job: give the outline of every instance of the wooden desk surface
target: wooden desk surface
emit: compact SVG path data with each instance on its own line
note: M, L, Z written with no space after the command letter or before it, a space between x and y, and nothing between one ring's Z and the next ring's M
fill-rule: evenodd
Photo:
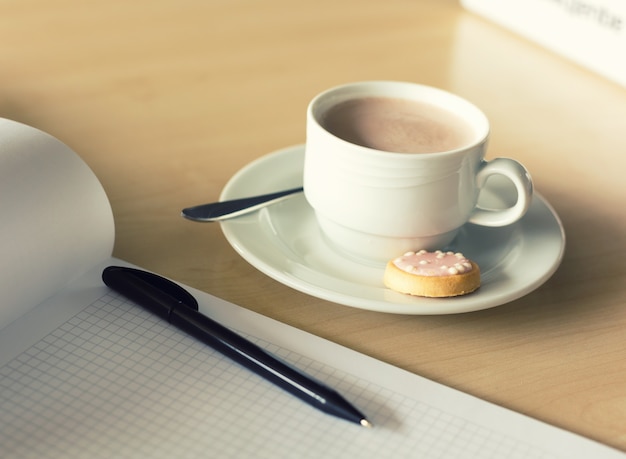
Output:
M29 124L55 135L80 154L98 175L111 200L117 228L115 255L236 303L416 373L626 451L626 181L626 90L462 10L455 1L402 0L383 2L346 0L245 2L239 0L98 2L25 0L20 2L0 0L0 116ZM306 103L319 91L339 83L368 79L407 80L438 86L464 96L483 108L493 123L490 156L515 156L531 170L537 189L557 210L567 230L567 249L561 268L545 285L522 299L490 310L454 316L402 316L363 311L318 300L273 281L243 261L227 243L217 224L195 224L179 217L180 208L216 199L230 176L258 156L303 141Z

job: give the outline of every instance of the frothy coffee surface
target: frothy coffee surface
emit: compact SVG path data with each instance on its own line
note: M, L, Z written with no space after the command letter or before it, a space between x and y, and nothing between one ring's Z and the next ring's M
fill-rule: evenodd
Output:
M353 99L340 103L328 110L321 121L322 126L334 135L355 144L384 151L404 153L428 153L454 150L470 143L474 135L470 126L454 114L432 105L405 99L385 97L364 97L366 98Z

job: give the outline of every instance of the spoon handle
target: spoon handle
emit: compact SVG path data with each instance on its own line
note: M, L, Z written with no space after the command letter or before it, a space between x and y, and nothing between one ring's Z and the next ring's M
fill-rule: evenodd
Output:
M246 214L252 212L270 204L280 201L296 193L302 192L304 188L300 187L278 192L250 197L199 205L183 209L182 216L193 221L208 222L223 220Z

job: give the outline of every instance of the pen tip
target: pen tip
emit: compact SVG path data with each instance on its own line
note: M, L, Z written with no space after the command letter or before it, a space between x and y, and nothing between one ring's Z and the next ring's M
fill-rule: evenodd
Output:
M373 424L371 423L366 419L361 419L360 424L364 427L369 428L373 428Z

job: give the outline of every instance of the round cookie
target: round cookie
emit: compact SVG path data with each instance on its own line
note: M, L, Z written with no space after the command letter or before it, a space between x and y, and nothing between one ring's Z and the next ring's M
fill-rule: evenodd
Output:
M477 264L465 257L460 253L436 251L432 252L421 250L417 252L408 252L401 256L388 262L384 274L384 284L389 288L399 292L417 296L432 297L447 297L463 295L475 291L480 285L480 270Z

